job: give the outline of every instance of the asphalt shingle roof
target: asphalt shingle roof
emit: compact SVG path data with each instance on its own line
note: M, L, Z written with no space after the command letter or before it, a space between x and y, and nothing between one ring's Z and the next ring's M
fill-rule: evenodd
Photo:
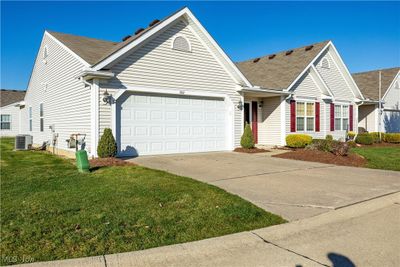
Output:
M381 95L383 96L389 88L390 85L399 71L400 67L393 68L379 70L376 70L366 72L356 73L352 74L354 80L365 98L372 100L379 101L379 72L380 70L382 74L381 79Z
M11 90L1 89L0 94L0 105L1 107L5 106L21 101L23 101L25 96L25 91L15 90Z
M253 59L237 63L237 65L240 70L253 85L268 89L273 89L282 90L287 88L321 51L329 42L329 41L322 42L294 49L290 49L258 58L253 58ZM305 48L313 46L308 50ZM274 54L275 56L271 58Z

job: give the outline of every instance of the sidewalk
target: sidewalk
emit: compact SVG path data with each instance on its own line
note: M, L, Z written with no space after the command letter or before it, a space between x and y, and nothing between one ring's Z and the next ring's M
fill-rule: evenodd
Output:
M28 264L22 266L58 266L62 267L79 266L212 266L328 266L400 266L400 255L397 250L400 243L400 192L333 211L314 217L281 225L209 239L187 243L156 248L140 251L68 260Z

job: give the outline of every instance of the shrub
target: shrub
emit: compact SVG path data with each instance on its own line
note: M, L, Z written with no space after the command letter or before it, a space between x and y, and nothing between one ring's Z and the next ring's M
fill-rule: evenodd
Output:
M374 143L378 143L381 142L381 140L379 136L379 132L370 132L369 134L372 138ZM381 136L383 142L384 139L384 133L381 133Z
M247 122L243 133L243 134L241 138L241 146L244 148L249 149L254 148L255 143L254 140L252 131L250 126Z
M311 144L306 147L313 150L313 149L322 151L327 152L331 152L332 146L331 147L332 141L324 139L313 139Z
M312 141L312 137L308 135L304 134L291 134L286 137L286 143L288 147L295 148L303 148L310 144Z
M97 153L100 158L111 157L115 157L117 153L117 147L116 142L113 136L111 129L107 128L105 128L103 134L100 139L97 149Z
M353 140L356 134L355 132L351 131L350 130L347 134L348 139Z
M384 135L385 139L384 137L385 142L392 143L400 143L400 133L387 133Z
M356 141L356 143L365 145L369 145L373 144L373 140L372 136L367 133L363 133L365 134L358 134L355 141Z
M329 141L332 141L333 140L333 136L329 134L327 135L326 135L325 139Z
M336 141L332 141L331 147L332 147L331 151L334 155L339 156L347 156L350 148L348 143L344 142Z
M350 148L354 148L358 146L357 145L355 141L349 141L347 142Z

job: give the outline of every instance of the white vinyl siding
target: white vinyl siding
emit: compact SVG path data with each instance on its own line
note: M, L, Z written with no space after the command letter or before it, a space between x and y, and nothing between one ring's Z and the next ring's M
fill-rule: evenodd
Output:
M330 51L328 49L314 64L318 72L331 91L334 95L336 99L345 100L350 100L354 99L354 94L353 96L352 90L344 78L334 61ZM329 63L329 68L322 67L320 63L322 59L326 59Z
M400 85L400 77L397 77L397 79L388 90L384 99L382 100L385 102L383 106L385 110L386 109L395 110L399 110L400 112L400 88L396 87Z
M182 21L177 22L133 52L122 59L110 68L116 74L115 78L106 83L101 83L101 88L115 89L128 88L131 86L140 86L145 88L168 89L176 89L196 91L201 91L228 95L235 106L234 112L234 123L235 135L234 142L237 147L240 143L240 139L242 131L242 111L236 108L241 96L237 92L238 86L233 79L197 37L189 26ZM171 43L176 35L182 35L190 41L192 53L183 53L177 50L171 49ZM111 122L108 117L106 109L109 108L104 106L100 112L100 127L111 127Z
M57 148L68 150L66 140L70 138L70 135L75 133L86 134L86 149L90 150L90 130L91 126L90 115L90 89L83 84L80 80L76 78L84 66L84 64L68 51L63 48L59 43L45 33L34 67L25 98L26 106L32 108L32 131L29 133L29 124L23 124L26 125L22 133L28 133L33 135L33 140L36 145L52 140L52 131L44 125L54 125L55 131L58 135ZM48 47L48 55L44 64L42 56L44 47ZM23 113L25 123L29 121L29 111L26 107ZM40 104L43 103L45 117L40 117ZM41 130L40 118L44 118L42 132Z
M361 127L368 131L372 132L377 131L376 128L377 128L376 121L376 116L375 112L378 112L377 105L362 105L358 107L359 115L359 120L358 127Z
M281 99L278 95L278 97L265 98L261 99L263 102L263 106L261 112L261 116L258 117L261 118L261 122L258 125L258 138L259 144L272 145L279 145L281 141L281 126L281 112L280 107Z

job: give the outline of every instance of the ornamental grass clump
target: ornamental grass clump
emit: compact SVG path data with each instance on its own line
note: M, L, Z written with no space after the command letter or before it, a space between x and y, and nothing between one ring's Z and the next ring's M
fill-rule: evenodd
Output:
M108 128L104 129L104 130L103 134L100 139L97 149L97 153L100 158L113 157L115 157L117 153L117 145L112 133L111 129Z
M252 131L250 126L247 122L243 133L243 134L241 138L241 147L247 149L249 149L254 148L255 144L255 143Z

